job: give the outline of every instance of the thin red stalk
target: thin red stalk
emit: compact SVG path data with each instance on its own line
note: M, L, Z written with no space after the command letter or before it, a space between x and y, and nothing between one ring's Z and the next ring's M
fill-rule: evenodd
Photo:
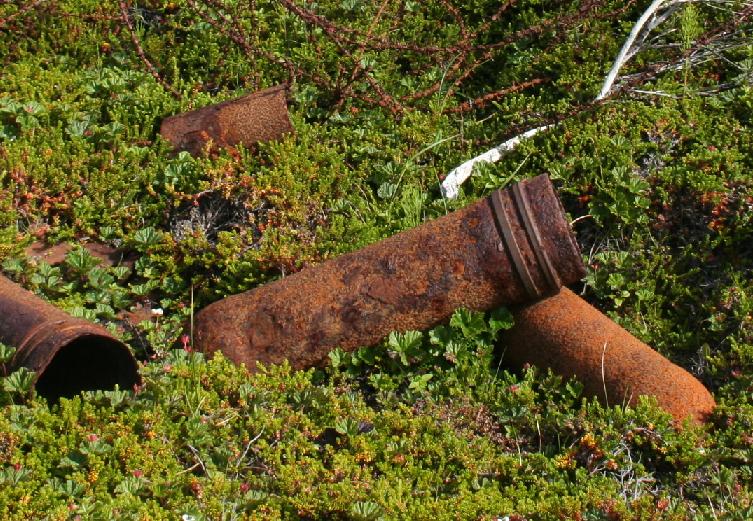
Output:
M471 101L467 101L457 106L445 110L444 113L461 113L486 106L490 102L495 101L507 95L550 81L549 78L537 78L529 81L512 85L494 92L488 93Z
M119 0L119 4L123 21L126 25L137 53L141 60L155 80L162 85L164 89L171 93L175 98L180 99L182 95L162 78L157 70L146 56L140 41L134 29L132 21L128 13L128 8L124 0Z
M17 18L24 15L35 8L47 0L36 0L22 7L16 12L3 19L0 19L0 29Z

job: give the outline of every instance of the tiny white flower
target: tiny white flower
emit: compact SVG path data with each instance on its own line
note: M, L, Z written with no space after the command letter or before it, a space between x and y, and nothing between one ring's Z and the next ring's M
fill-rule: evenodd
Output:
M153 308L151 311L152 315L157 316L163 316L164 314L164 310L161 308Z

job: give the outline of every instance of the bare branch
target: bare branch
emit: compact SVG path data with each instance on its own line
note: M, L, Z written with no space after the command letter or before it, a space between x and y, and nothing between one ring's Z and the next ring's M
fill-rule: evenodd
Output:
M457 197L459 192L459 186L470 177L475 166L481 163L493 163L498 161L508 152L515 149L520 142L548 129L553 125L543 125L529 130L510 139L474 158L465 162L451 171L442 183L441 188L443 195L449 199L453 199Z
M24 6L23 6L16 12L3 19L0 17L0 30L4 27L9 23L18 17L23 16L27 13L35 8L47 0L36 0Z
M636 23L627 39L624 43L608 74L596 99L599 100L605 98L610 92L619 72L622 67L630 57L630 52L635 41L643 29L645 24L649 21L662 6L667 3L667 0L654 0L647 10L643 14Z
M162 87L177 99L181 99L181 94L161 77L158 71L146 56L140 41L135 31L132 21L128 12L128 8L124 0L119 0L119 5L122 19L128 30L132 41L139 57L146 67L149 72Z
M615 91L615 85L620 71L629 60L644 48L649 34L673 15L681 5L702 1L721 5L728 4L727 0L654 0L634 25L628 37L623 44L592 105L595 106L612 96ZM719 58L720 48L711 43L725 36L729 36L732 29L753 15L753 5L746 5L745 9L736 15L735 20L726 26L717 28L698 40L694 46L679 59L656 65L649 70L624 79L623 84L629 85L655 77L662 72L678 69L689 64L694 65L710 60L714 57ZM456 198L459 192L459 186L472 175L473 167L480 163L497 162L507 153L515 149L523 140L535 136L553 125L540 125L515 136L495 147L465 162L448 173L441 185L441 190L444 196L450 199ZM654 91L650 94L672 96ZM633 91L648 95L649 91Z

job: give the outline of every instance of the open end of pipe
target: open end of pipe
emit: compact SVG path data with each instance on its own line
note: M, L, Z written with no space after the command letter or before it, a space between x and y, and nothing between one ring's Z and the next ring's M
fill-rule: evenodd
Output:
M55 401L62 397L71 397L85 390L113 390L117 384L120 389L132 389L134 385L140 382L137 366L135 361L125 346L110 338L94 335L87 335L76 339L59 350L38 378L36 385L37 393L49 401Z

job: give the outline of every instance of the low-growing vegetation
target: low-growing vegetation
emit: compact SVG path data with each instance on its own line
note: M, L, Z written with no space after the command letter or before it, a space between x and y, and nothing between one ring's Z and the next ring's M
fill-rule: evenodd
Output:
M0 519L44 519L748 519L753 517L753 50L749 1L667 1L605 99L594 101L627 36L650 2L521 0L504 3L476 0L270 2L225 0L133 1L43 0L0 2L0 259L3 274L70 313L102 323L127 342L142 363L143 387L91 393L49 404L34 394L27 371L3 376L0 395ZM678 429L650 399L634 407L605 407L582 395L580 384L532 367L517 373L506 367L500 334L513 318L503 309L484 314L458 310L448 323L426 332L395 332L380 345L351 353L332 351L329 367L296 372L287 367L265 367L252 374L220 357L208 360L178 340L192 313L214 300L260 285L445 214L497 189L543 172L552 176L572 220L590 272L581 288L586 299L710 387L720 405L706 426ZM280 83L288 83L293 134L277 142L190 155L176 154L157 132L162 118ZM492 163L479 164L456 200L443 197L440 182L453 167L505 140L548 123L553 125ZM118 255L106 263L91 252L95 243ZM68 244L58 260L31 253ZM0 346L0 361L10 360L15 346Z

